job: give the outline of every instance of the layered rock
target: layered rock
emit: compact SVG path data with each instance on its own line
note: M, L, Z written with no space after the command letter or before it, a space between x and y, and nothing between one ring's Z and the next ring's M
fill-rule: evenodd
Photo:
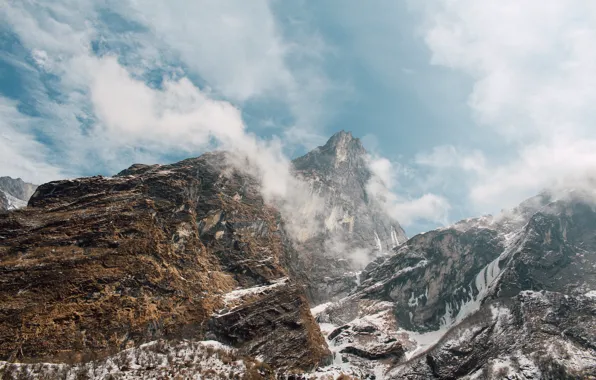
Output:
M0 216L0 359L16 361L85 362L160 339L172 340L216 338L234 346L240 355L259 356L260 360L279 369L309 370L327 359L328 350L309 309L303 290L292 281L284 264L288 251L278 212L263 203L256 180L231 169L224 153L212 153L170 165L158 166L135 165L112 178L95 177L53 182L40 186L29 202L29 207ZM247 290L247 294L237 297L237 291Z

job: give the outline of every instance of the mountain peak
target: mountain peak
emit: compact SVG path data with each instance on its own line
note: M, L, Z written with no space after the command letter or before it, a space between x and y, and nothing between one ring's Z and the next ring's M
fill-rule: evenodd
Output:
M334 152L337 159L336 161L336 165L341 162L345 161L350 153L353 153L357 155L366 154L366 151L358 138L354 138L351 132L342 130L333 135L322 148L324 150Z
M350 167L362 167L365 165L363 159L367 152L358 138L353 137L352 133L342 130L333 135L323 146L320 146L305 155L294 160L294 165L296 169L321 168L337 168L346 164Z

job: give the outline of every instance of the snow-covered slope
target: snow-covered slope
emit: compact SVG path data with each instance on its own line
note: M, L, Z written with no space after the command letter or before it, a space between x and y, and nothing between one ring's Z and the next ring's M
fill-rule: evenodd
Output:
M0 190L0 191L6 200L6 204L5 209L7 210L11 210L26 207L28 201L17 198L6 192L2 190Z
M123 380L144 379L204 379L247 378L258 379L273 378L274 371L262 362L242 356L233 348L216 341L198 341L186 340L175 343L161 340L144 344L136 348L128 349L107 358L82 364L57 364L47 363L25 364L0 362L0 373L7 379L63 379L67 380L84 379L119 379Z
M325 304L313 310L324 331L331 331L327 336L330 348L345 366L372 374L380 367L384 368L382 378L401 379L460 378L496 379L511 375L510 379L575 378L596 374L595 300L590 296L596 288L596 212L593 204L580 196L561 198L540 196L498 216L469 219L448 227L415 236L397 249L394 255L371 263L361 275L361 284L352 294L337 302ZM355 348L346 351L346 345Z

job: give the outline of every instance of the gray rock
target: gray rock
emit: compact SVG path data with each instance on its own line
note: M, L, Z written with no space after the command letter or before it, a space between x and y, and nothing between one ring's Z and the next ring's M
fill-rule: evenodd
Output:
M383 370L387 378L404 379L502 379L580 379L596 377L596 349L593 331L596 327L596 213L593 203L583 194L572 191L558 197L546 192L523 203L515 209L494 217L489 216L465 220L448 227L415 236L395 250L394 256L379 258L367 266L361 277L361 285L348 296L318 312L317 319L321 322L342 325L341 331L327 338L331 350L338 354L337 348L347 341L358 341L363 329L377 332L369 336L364 342L365 346L389 348L388 342L400 342L406 355ZM364 365L361 360L344 357L361 370L372 367L371 362L383 365L381 361L370 360Z
M369 168L368 155L359 139L355 138L348 132L341 131L330 138L326 144L293 161L296 176L309 183L312 193L324 199L324 210L320 210L318 223L323 227L319 233L296 246L298 253L295 265L296 276L303 279L311 302L315 304L338 299L346 295L357 286L358 280L357 272L363 269L364 265L385 252L390 252L392 248L406 241L405 233L397 221L387 216L376 201L367 191L367 185L373 174Z
M6 176L4 177L0 177L0 211L11 210L21 208L26 206L28 201L35 191L38 186L23 181L19 178L15 179Z

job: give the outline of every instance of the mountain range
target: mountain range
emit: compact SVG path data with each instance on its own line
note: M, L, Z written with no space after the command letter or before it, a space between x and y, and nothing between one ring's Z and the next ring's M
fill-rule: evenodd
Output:
M299 224L276 203L264 201L259 179L235 165L232 152L214 152L168 165L134 165L111 177L99 176L50 182L37 187L3 177L0 181L2 192L27 203L27 208L13 201L0 214L0 371L3 379L63 378L68 379L205 378L222 379L596 379L596 209L592 189L548 190L499 215L473 218L408 238L397 220L386 214L368 185L375 175L360 140L343 131L334 135L326 144L292 161L291 174L306 187L307 196L321 200L316 210Z

